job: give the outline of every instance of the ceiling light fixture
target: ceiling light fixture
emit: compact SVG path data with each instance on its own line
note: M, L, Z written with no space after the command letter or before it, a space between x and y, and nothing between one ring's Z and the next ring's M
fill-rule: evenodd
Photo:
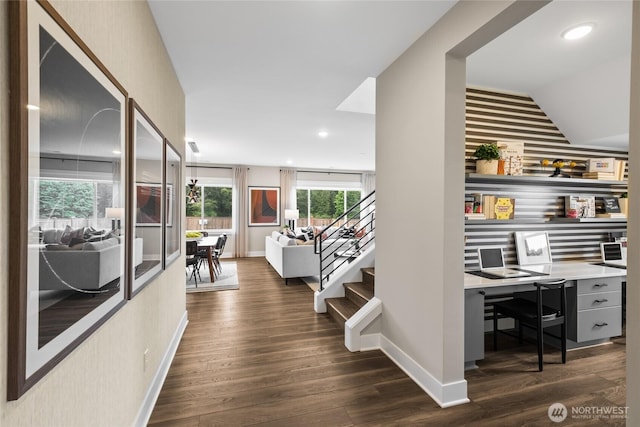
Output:
M323 131L325 130L318 132L318 136L321 138L327 138L329 134L328 131Z
M585 23L573 27L566 30L562 33L562 38L566 40L576 40L584 37L592 31L594 27L594 23Z
M27 104L26 107L29 110L39 110L40 108L38 106L31 104Z
M121 151L116 149L112 151L112 153L117 155L121 154Z

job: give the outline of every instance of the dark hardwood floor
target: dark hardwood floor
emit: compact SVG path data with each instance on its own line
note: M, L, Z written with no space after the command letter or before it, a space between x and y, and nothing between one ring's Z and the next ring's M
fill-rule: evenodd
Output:
M154 426L326 426L477 426L624 425L624 420L599 417L572 418L572 408L625 406L625 338L616 338L613 344L568 352L566 365L561 365L559 351L547 351L544 372L538 372L536 351L534 345L518 346L502 335L500 352L489 351L480 368L466 373L470 403L443 410L380 351L351 353L344 346L343 332L328 316L314 313L312 291L299 280L290 280L288 287L262 258L237 259L240 290L187 294L189 323L149 423ZM562 403L569 409L569 416L563 423L553 424L546 414L549 406L556 402Z

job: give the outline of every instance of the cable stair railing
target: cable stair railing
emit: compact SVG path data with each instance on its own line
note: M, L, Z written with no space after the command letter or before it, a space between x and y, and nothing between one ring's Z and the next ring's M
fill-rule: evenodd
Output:
M315 236L314 241L315 254L319 254L320 271L319 292L323 291L332 274L345 263L350 263L365 250L373 246L375 235L375 190L366 196L331 223L324 228L322 232ZM332 230L328 235L327 230Z

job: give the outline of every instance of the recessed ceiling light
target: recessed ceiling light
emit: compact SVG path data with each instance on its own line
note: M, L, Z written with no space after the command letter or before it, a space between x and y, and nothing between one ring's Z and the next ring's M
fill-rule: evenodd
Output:
M202 156L201 155L201 153L199 152L195 152L194 151L193 156L198 157Z
M328 131L326 131L322 130L324 131L320 131L319 130L318 135L320 138L324 138L328 137L329 134Z
M594 23L584 23L586 24L581 24L568 29L562 33L562 37L566 40L576 40L584 37L592 31L594 27Z
M29 104L27 104L26 108L29 110L39 110L39 107L35 105Z
M117 154L117 155L121 154L121 151L116 149L117 150L113 150L112 152L113 154Z
M290 165L293 164L293 160L289 159L285 162Z

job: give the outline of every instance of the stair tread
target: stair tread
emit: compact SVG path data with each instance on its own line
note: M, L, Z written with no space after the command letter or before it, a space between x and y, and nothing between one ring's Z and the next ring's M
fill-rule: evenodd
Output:
M351 290L369 302L373 298L374 294L374 288L373 284L366 283L362 282L353 282L349 283L344 283L344 287Z
M362 268L362 272L370 275L375 276L375 268L373 267L368 267L366 268Z
M360 308L354 303L345 297L338 298L328 298L324 301L327 305L333 307L336 312L342 317L346 320L355 314Z

